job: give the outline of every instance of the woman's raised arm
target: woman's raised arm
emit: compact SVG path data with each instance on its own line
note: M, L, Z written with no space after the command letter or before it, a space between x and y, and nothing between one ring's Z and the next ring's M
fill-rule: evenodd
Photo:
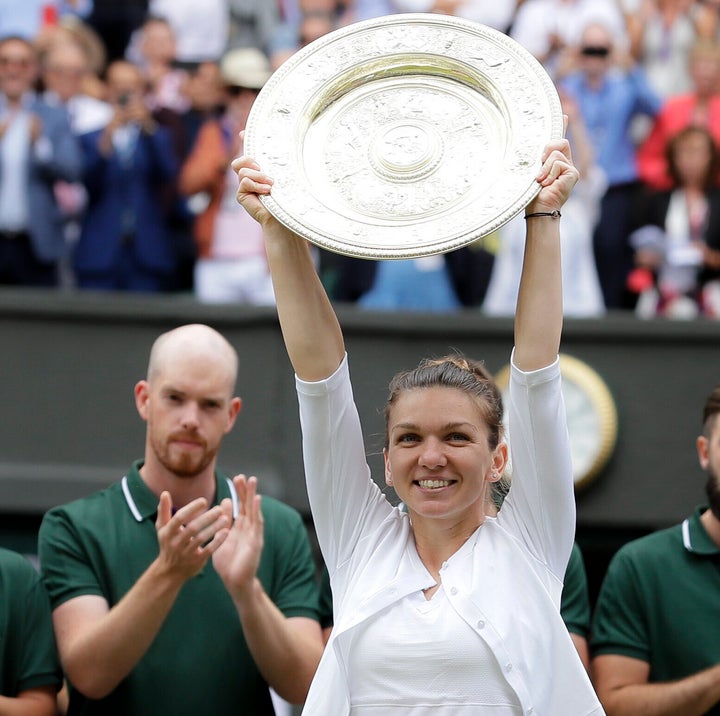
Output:
M344 342L340 326L330 301L316 271L307 241L277 221L259 199L259 195L270 194L273 179L262 173L256 162L248 157L240 157L233 162L233 168L239 176L238 200L263 229L268 260L274 286L279 319L289 358L298 377L307 381L319 381L331 375L340 365L345 353Z
M560 243L560 222L559 213L578 178L578 173L572 162L569 144L566 138L549 143L543 152L541 169L537 179L542 188L536 197L526 209L526 238L523 265L515 318L515 343L514 362L522 371L532 371L549 365L555 360L559 350L563 319Z
M341 329L331 303L318 276L306 241L276 220L260 201L259 195L271 193L272 181L251 157L241 157L232 162L239 179L238 200L263 228L268 259L275 290L278 314L287 350L295 371L301 379L311 381L323 380L334 372L342 360L345 350ZM559 220L554 214L560 211L578 178L578 173L572 162L569 143L563 139L550 143L544 150L538 180L542 188L526 210L527 228L525 251L515 322L515 363L521 370L530 371L553 363L558 352L562 327L562 297Z

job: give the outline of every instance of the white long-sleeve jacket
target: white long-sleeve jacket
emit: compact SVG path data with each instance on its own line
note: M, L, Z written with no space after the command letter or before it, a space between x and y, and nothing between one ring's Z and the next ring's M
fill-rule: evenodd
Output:
M443 586L452 607L493 651L525 714L539 716L596 716L604 714L559 613L562 580L574 540L575 514L572 473L558 360L553 365L527 374L512 366L508 403L513 469L512 487L497 518L486 518L474 549L443 572ZM303 450L309 497L319 543L331 577L334 605L334 629L313 682L303 713L309 716L341 716L349 713L350 705L342 646L354 627L400 599L436 583L417 555L407 514L391 505L371 478L365 457L362 434L345 359L336 372L324 381L309 383L296 379L303 436Z

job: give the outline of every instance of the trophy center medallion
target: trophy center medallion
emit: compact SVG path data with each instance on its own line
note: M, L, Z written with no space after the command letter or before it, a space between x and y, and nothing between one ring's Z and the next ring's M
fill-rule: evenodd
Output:
M442 139L435 129L423 123L404 120L382 128L376 135L370 146L370 162L375 171L381 176L393 182L402 182L415 181L430 174L439 164L442 154Z

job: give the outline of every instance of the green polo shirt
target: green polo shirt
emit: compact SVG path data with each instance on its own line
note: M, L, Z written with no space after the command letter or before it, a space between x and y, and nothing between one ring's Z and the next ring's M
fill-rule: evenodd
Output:
M588 586L586 572L581 551L578 545L574 543L566 571L561 599L561 615L569 632L579 635L586 638L589 636L591 615Z
M147 653L111 695L99 701L90 700L71 687L69 715L135 716L264 715L273 713L267 684L258 671L246 643L236 609L210 560L201 573L184 584L172 609ZM49 511L44 517L39 534L39 553L43 575L53 608L77 596L90 594L103 596L112 607L128 591L159 553L155 524L158 498L148 489L137 471L143 463L136 462L125 479L102 491ZM315 566L306 529L298 512L271 497L263 496L264 546L257 575L269 597L286 617L302 616L317 619L318 598ZM216 503L234 494L230 480L217 474Z
M62 682L62 676L56 648L48 597L39 575L33 566L24 556L5 549L0 549L0 695L14 697L24 690L48 686L59 688Z
M593 621L591 644L593 655L620 654L650 663L650 682L661 682L680 679L720 663L720 551L699 522L703 509L699 508L693 515L680 524L626 543L612 558L600 591ZM716 706L709 714L720 714L720 706Z

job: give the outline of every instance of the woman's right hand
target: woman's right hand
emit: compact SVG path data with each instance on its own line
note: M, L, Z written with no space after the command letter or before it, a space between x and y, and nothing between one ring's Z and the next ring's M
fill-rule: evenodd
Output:
M238 183L237 200L256 221L264 227L274 219L260 200L259 195L270 195L273 180L261 172L258 164L250 157L244 155L233 160L231 166L238 176Z

